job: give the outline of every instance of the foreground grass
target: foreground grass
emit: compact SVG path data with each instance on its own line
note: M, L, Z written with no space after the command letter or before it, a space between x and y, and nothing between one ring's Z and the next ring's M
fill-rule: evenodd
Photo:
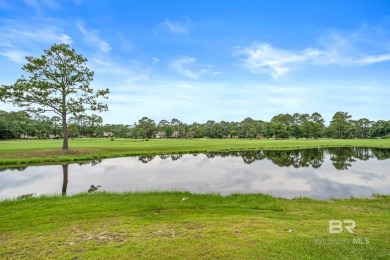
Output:
M213 194L202 195L177 192L150 192L117 194L109 193L81 194L69 197L44 197L21 200L0 202L0 259L19 258L27 259L46 258L81 259L115 259L119 258L144 259L172 258L177 259L268 259L272 258L283 259L390 259L390 235L390 196L386 196L363 199L354 199L323 201L304 199L287 200L263 195L233 195L225 197ZM350 219L356 222L355 233L328 234L328 221L332 219ZM181 202L182 197L189 197L187 201Z
M136 155L154 155L180 153L191 153L215 151L243 150L262 149L288 149L307 148L352 146L367 147L390 148L390 139L369 139L364 140L358 139L349 140L327 139L314 140L298 139L281 140L265 139L258 140L238 139L172 139L141 141L130 139L117 139L113 140L100 138L94 139L90 139L82 139L70 140L70 151L63 152L60 148L62 145L62 140L20 140L0 141L0 165L40 164L47 163L56 163L88 160Z

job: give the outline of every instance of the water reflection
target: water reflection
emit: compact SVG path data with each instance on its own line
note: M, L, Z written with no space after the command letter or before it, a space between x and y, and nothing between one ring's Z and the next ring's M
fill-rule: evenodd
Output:
M152 161L153 159L157 157L163 160L169 159L169 158L173 161L179 160L184 155L176 154L171 154L173 155L168 155L150 156L140 156L139 155L138 160L144 163L148 163Z
M97 165L103 161L102 159L96 159L98 160L94 160L85 162L77 163L77 164L81 166L84 165L89 165L93 166Z
M329 154L334 166L336 170L346 170L351 167L353 162L356 162L356 159L363 160L367 160L371 158L375 158L379 160L390 159L390 149L371 148L359 147L339 147L337 148L320 149L288 150L269 150L241 151L217 152L210 152L204 153L207 158L226 157L241 157L244 163L249 164L266 159L271 161L276 165L280 167L291 167L298 168L305 167L320 168L324 160L325 154ZM173 161L178 160L183 156L179 154L177 155L143 156L137 157L144 163L148 163L157 157L163 160L170 159ZM193 156L197 156L199 154L193 154Z
M67 190L68 178L68 166L70 165L62 165L63 174L63 178L62 193L63 196L66 195Z
M9 171L21 171L19 172L23 171L28 167L26 166L22 167L8 167L0 168L0 172Z
M67 193L68 177L68 172L69 164L66 164L62 165L63 178L62 189L62 194L64 197ZM102 160L95 160L88 162L79 163L77 164L81 166L85 165L89 165L94 166L102 162ZM102 187L101 186L100 184L96 186L92 184L88 190L87 190L89 193L97 190Z
M315 149L284 151L251 151L229 152L211 152L202 154L146 156L110 159L68 165L23 167L7 169L0 169L0 199L13 198L27 194L60 194L64 195L97 190L112 191L179 190L186 190L197 193L216 192L223 194L229 194L234 192L251 193L262 193L289 198L300 196L324 199L349 197L370 196L374 193L390 194L390 175L388 170L390 166L390 150L386 149L348 148Z

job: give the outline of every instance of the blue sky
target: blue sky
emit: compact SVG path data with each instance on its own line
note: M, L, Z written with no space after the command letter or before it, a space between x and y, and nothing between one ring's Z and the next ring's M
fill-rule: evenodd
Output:
M349 112L355 119L366 117L373 120L389 119L390 77L390 1L242 1L189 1L167 1L25 0L0 0L0 84L12 84L22 73L21 68L25 62L24 56L39 56L54 43L68 43L89 60L88 65L96 74L91 86L95 88L109 88L111 92L108 102L109 112L101 113L105 123L132 124L145 115L155 120L176 118L187 123L198 122L202 123L210 119L217 121L240 121L246 117L267 120L280 113L305 113L320 112L328 123L336 111ZM0 110L18 110L8 104L0 104Z

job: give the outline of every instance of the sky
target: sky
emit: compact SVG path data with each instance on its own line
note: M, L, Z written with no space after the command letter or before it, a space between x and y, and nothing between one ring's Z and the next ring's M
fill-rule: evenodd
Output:
M169 120L176 118L186 123L203 123L208 120L223 121L240 121L247 117L267 121L279 113L308 113L319 112L328 123L337 111L348 112L354 119L389 120L390 80L390 1L336 0L255 1L251 0L215 0L211 1L197 0L134 1L104 0L0 0L0 84L13 84L23 73L21 68L26 62L25 56L40 56L55 43L68 43L79 53L88 59L87 67L96 72L91 86L95 89L110 88L108 103L109 111L99 114L107 124L131 124L146 116L158 122L163 119ZM19 109L9 104L0 103L0 110L14 111Z

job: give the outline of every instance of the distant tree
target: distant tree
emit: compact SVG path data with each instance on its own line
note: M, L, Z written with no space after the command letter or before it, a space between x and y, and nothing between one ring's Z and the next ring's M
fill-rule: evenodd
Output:
M205 127L205 134L208 136L206 137L215 138L216 136L216 122L213 120L208 120L205 124L204 129Z
M390 121L381 120L377 120L379 121L374 122L371 127L369 131L369 134L373 137L381 137L385 136L390 135Z
M138 123L141 128L142 128L144 132L143 137L146 138L151 138L153 134L153 132L156 127L154 120L150 119L147 117L142 117L144 118L140 119Z
M167 120L163 119L162 121L161 119L157 126L158 131L163 132L166 134L167 129L170 124Z
M144 130L141 128L136 128L136 136L139 138L144 138L142 139L146 138Z
M323 119L321 114L317 112L314 112L310 117L310 119L313 123L313 131L312 129L313 137L316 139L321 136L324 130L324 124L325 120Z
M20 137L21 134L23 134L23 130L20 121L24 116L28 116L23 113L19 112L9 112L1 111L0 109L0 139L11 139Z
M203 127L202 124L200 124L196 122L188 126L189 130L189 131L194 133L194 137L203 137L204 135L203 131Z
M174 132L174 128L171 126L167 126L166 131L165 132L167 137L172 137L172 136Z
M108 89L95 91L88 86L93 79L94 73L86 67L87 59L81 55L76 53L68 44L54 44L49 50L44 50L44 55L36 58L32 57L26 57L28 63L21 68L31 74L27 80L24 76L17 80L15 84L7 86L3 85L0 89L0 100L11 103L18 106L27 108L27 110L36 113L42 113L51 111L61 117L62 121L63 136L64 136L62 149L68 149L68 125L67 118L69 114L77 115L83 113L87 110L104 111L108 109L106 104L97 101L100 98L107 98Z
M302 137L302 131L301 126L302 122L302 118L301 114L297 113L294 113L293 116L293 118L291 126L291 132L292 136L296 138L297 139L301 137Z
M52 135L53 133L55 137L59 134L58 128L59 128L60 125L61 127L61 118L58 116L52 116L50 120L53 127Z
M351 114L350 116L348 113L349 112L344 112L338 111L340 112L336 112L332 119L330 123L330 127L334 133L335 137L340 138L344 138L346 133L347 127L350 123Z
M301 114L300 117L300 131L303 137L304 137L307 139L311 137L312 135L312 131L313 125L311 121L310 120L309 114Z
M230 122L222 121L220 123L220 137L225 137L229 135L230 131Z
M188 131L188 125L182 122L181 122L177 128L178 133L179 131L179 136L184 137L185 137Z
M48 116L37 114L34 119L35 119L34 122L36 130L36 136L39 138L44 138L48 136L52 131L51 122L50 118Z
M300 115L300 119L301 125L300 127L303 137L308 138L312 138L316 139L321 136L324 130L324 120L320 114L316 112L309 116L309 114L304 114Z
M86 131L89 136L96 136L96 131L97 127L99 127L103 122L103 121L102 117L94 114L87 116L87 127Z
M249 117L248 117L241 121L240 125L241 129L241 135L246 138L253 137L255 137L256 133L255 124L255 120Z
M369 128L373 122L366 118L362 118L353 122L355 126L357 131L357 135L361 138L363 139L368 137L368 134Z
M274 116L271 120L271 126L275 135L276 132L275 138L288 138L291 134L291 126L293 125L294 119L290 114L281 114ZM283 125L285 126L281 126L281 124Z
M271 122L269 125L269 130L273 135L275 139L288 139L289 135L289 133L286 125L280 122Z
M240 124L237 122L230 122L229 131L229 135L233 138L234 138L238 137L240 130L239 131L240 127Z
M175 130L176 131L178 130L175 128L181 124L181 121L175 118L174 117L171 121L171 126L173 126Z
M69 136L73 138L78 137L80 133L79 132L79 128L77 124L73 123L69 124Z

